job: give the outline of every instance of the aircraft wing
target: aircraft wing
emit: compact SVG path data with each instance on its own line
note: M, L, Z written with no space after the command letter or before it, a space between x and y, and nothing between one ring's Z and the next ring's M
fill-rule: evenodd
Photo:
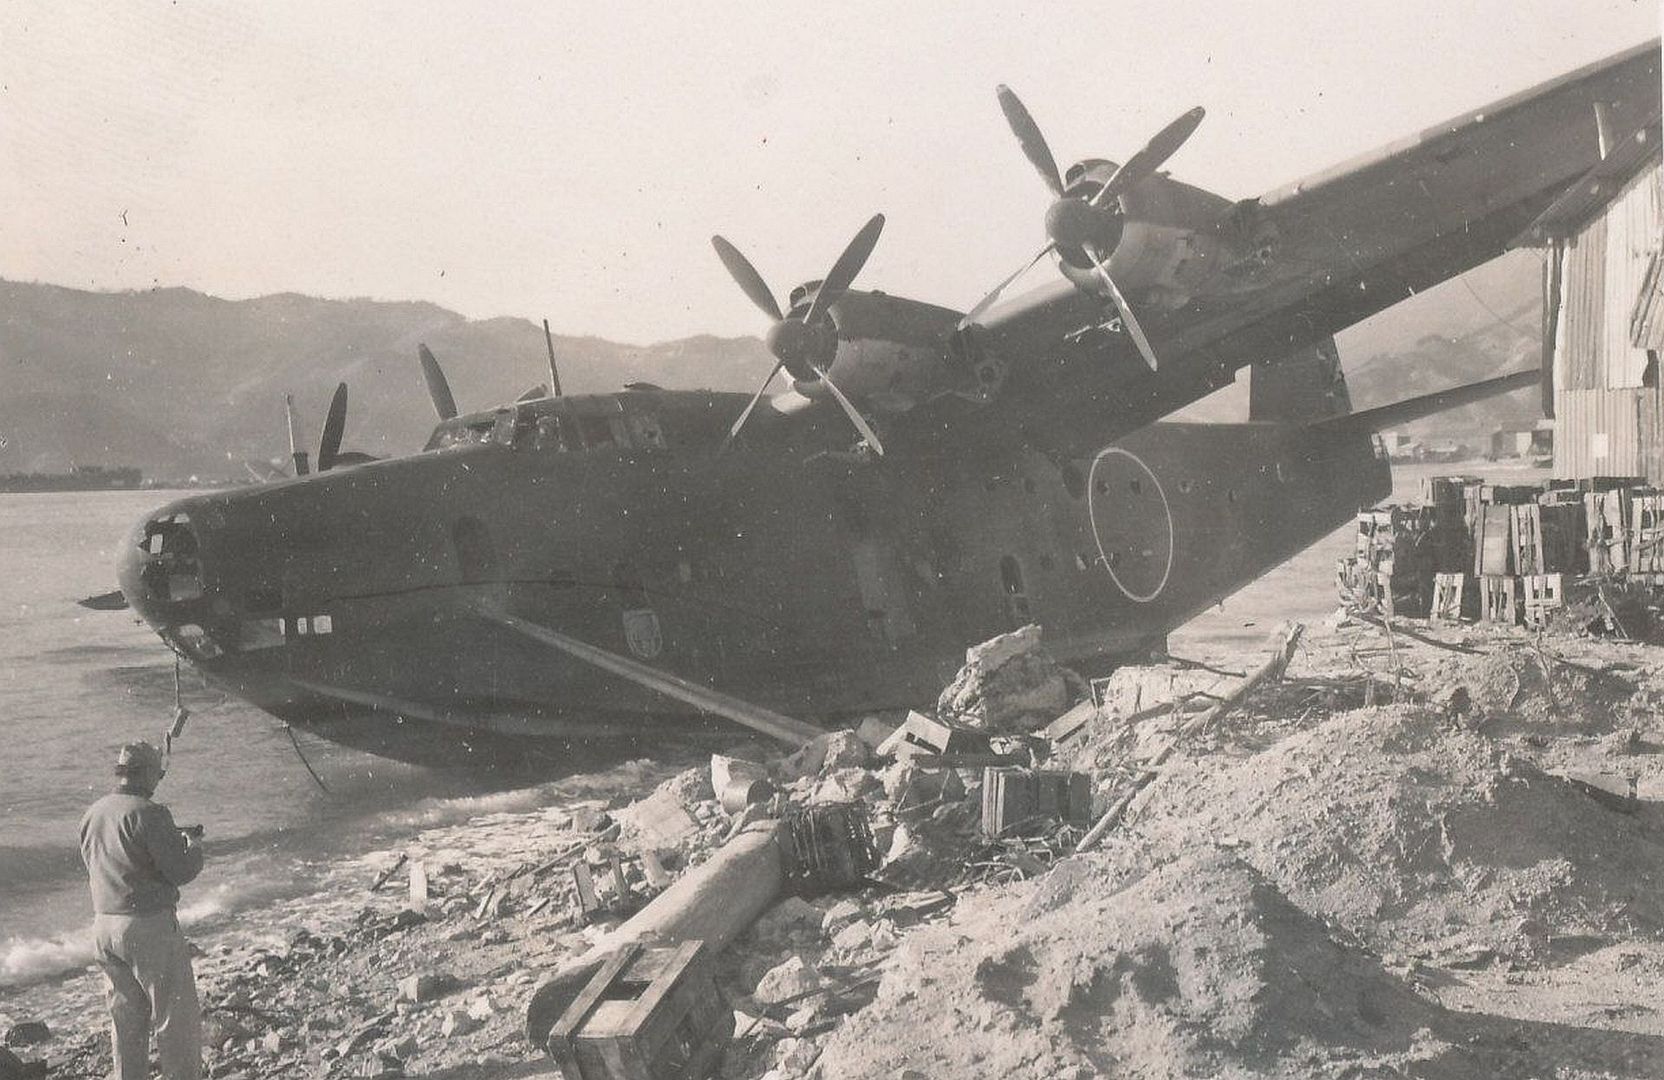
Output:
M1214 242L1218 265L1166 311L1131 297L1157 353L1231 371L1251 361L1280 357L1495 257L1571 184L1600 159L1596 107L1600 103L1608 129L1621 137L1659 111L1661 50L1656 39L1268 193L1224 206L1221 213L1193 224L1194 231ZM1103 304L1060 281L993 308L980 324L995 342L1058 350L1057 326L1102 320ZM1076 334L1081 343L1102 350L1105 339Z
M1239 260L1217 277L1217 292L1195 298L1174 325L1169 348L1184 351L1206 348L1256 325L1250 340L1263 347L1326 336L1415 293L1497 256L1538 214L1599 159L1597 102L1611 131L1622 134L1639 126L1659 110L1661 50L1655 40L1429 129L1354 160L1235 205L1218 227Z

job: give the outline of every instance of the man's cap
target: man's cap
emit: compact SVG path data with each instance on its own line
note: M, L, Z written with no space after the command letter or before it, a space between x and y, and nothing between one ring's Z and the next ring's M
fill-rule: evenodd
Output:
M159 773L163 770L161 754L154 746L144 741L135 741L122 746L118 753L115 767L118 773L140 772Z

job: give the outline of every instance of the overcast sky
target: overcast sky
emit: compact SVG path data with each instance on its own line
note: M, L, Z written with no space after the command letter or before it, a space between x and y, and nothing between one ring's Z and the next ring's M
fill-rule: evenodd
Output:
M1656 35L1658 0L1423 0L1281 3L1151 0L1033 5L971 2L711 3L218 3L8 1L0 23L0 277L106 289L184 285L231 298L278 292L430 300L472 316L547 316L558 329L641 343L698 332L757 333L763 320L728 279L708 243L720 231L749 255L778 294L823 272L870 213L884 211L890 223L859 283L965 309L1038 246L1047 194L1005 126L992 91L1003 80L1020 92L1063 164L1085 156L1123 157L1185 108L1205 105L1208 120L1169 166L1175 175L1232 197L1252 195Z

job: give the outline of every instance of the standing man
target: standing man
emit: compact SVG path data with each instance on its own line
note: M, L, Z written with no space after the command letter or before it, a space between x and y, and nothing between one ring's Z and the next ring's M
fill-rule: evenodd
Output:
M168 809L150 798L165 772L160 753L147 742L134 742L121 748L116 763L117 788L89 807L80 824L81 852L88 871L94 911L95 956L107 979L116 1080L146 1080L149 1076L149 1039L153 1020L162 1074L167 1080L198 1080L201 1068L200 1008L187 944L177 923L178 887L193 880L202 869L201 831L186 832L177 827Z

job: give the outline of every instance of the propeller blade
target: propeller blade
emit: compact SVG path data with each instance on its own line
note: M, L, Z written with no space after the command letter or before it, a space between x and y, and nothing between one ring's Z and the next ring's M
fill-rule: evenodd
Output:
M818 288L810 309L803 319L806 324L814 323L825 314L830 305L845 293L872 253L885 223L885 216L880 213L873 216L853 238Z
M1054 157L1032 116L1014 92L1001 83L996 92L1009 126L1017 138L1025 154L1054 196L1062 197L1065 191Z
M875 432L856 408L824 371L819 371L820 380L830 391L863 438L881 458L884 453L884 449Z
M784 366L784 362L777 362L770 371L741 413L724 441L722 449L726 448L739 433L762 398L768 387Z
M1133 339L1139 351L1152 372L1157 370L1158 365L1156 355L1135 316L1132 309L1110 275L1106 266L1095 249L1089 247L1085 250L1105 284L1126 328Z
M732 277L751 301L773 320L780 321L784 317L776 300L761 276L741 252L722 237L718 235L712 237L712 243L719 257Z
M957 328L963 330L976 322L985 311L995 303L1006 288L1036 264L1045 256L1055 248L1055 241L1047 243L1034 257L1000 283L961 318Z
M1140 150L1119 167L1102 189L1093 196L1088 205L1096 206L1122 193L1159 169L1193 134L1206 114L1202 107L1196 107L1182 115L1160 131Z
M294 476L306 476L309 472L307 454L300 447L294 411L293 395L285 394L285 404L287 431L290 450L290 457L294 467Z
M448 383L438 361L425 344L419 344L419 356L428 392L438 417L442 421L453 419L457 416L458 411Z
M100 611L126 610L129 606L122 591L119 589L82 599L76 602L87 609Z
M340 382L337 387L331 401L323 428L316 460L316 467L319 472L329 471L336 464L344 431L348 394L346 382Z

